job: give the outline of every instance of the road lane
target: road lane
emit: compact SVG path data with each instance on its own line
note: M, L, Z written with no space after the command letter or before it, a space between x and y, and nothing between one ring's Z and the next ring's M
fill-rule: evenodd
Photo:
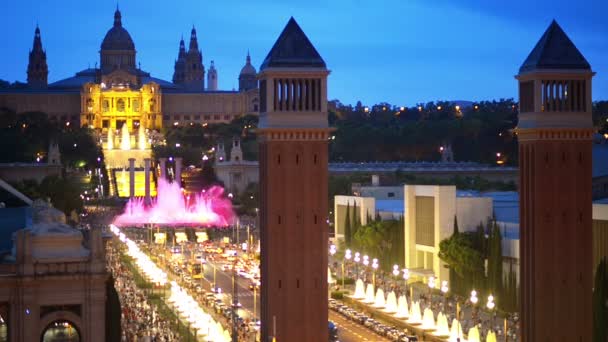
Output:
M334 322L338 328L338 336L340 342L358 342L362 341L377 342L389 342L391 341L376 334L367 328L344 317L330 309L329 316L330 321Z

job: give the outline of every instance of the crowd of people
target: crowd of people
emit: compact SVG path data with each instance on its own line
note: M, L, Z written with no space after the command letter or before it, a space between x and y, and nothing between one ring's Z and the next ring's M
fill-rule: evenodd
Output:
M117 252L113 251L112 253L108 253L108 268L114 278L116 291L117 291L121 306L121 342L165 342L180 341L179 337L172 328L175 324L160 315L156 307L152 306L147 302L147 298L143 290L137 287L132 274L125 266L120 263Z

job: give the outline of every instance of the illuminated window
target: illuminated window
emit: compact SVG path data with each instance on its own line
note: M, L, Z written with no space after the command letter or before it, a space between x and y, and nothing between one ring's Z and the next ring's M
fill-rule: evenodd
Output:
M134 99L132 103L133 107L133 109L135 112L139 112L140 108L140 104L138 99Z
M104 100L103 103L102 108L103 112L108 112L109 110L109 102L108 100Z
M123 99L119 99L116 103L116 107L117 111L122 112L126 111L125 110L125 103Z

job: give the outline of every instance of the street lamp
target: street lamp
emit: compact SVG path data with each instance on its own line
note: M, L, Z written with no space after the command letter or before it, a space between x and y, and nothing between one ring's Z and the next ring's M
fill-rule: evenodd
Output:
M359 252L356 252L354 258L354 260L356 268L356 274L357 280L359 276L358 267L360 260L361 262L360 254Z
M403 277L406 287L406 291L410 290L410 300L414 301L413 300L413 288L409 288L409 284L408 283L410 276L410 274L409 269L405 268L403 270Z
M352 257L350 248L345 251L345 260L344 260L342 262L342 288L344 288L345 271L344 267L345 263L345 261L346 260L350 260Z
M492 325L491 330L493 330L495 321L494 318L494 313L493 311L495 307L494 299L493 295L490 294L488 297L487 303L486 305L487 309L491 312L492 316ZM505 332L506 334L506 331Z
M434 276L430 276L428 280L429 294L430 305L432 309L432 289L434 289L436 285L435 281L436 281L435 277Z
M372 262L373 274L373 285L375 289L375 274L378 267L378 259L374 258Z
M444 312L447 313L447 293L449 290L448 285L448 281L444 280L441 284L441 288L440 289L444 296Z
M478 303L477 291L473 290L471 292L470 300L473 305L472 318L473 322L475 321L476 317L476 312L477 308L476 304Z

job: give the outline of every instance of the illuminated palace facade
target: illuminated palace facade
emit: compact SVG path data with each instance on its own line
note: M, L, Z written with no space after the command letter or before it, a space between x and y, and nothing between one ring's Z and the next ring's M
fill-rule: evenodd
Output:
M0 91L0 107L17 112L39 111L47 113L52 121L90 127L105 132L110 128L119 129L126 123L131 133L140 126L152 130L157 130L167 125L226 122L244 114L258 114L258 90L256 72L248 55L239 77L239 90L218 91L218 73L212 60L205 71L202 52L199 47L195 28L192 28L188 50L182 38L180 42L178 56L175 62L173 80L167 81L156 78L141 69L136 60L135 44L127 30L123 27L121 13L116 9L113 26L108 31L101 45L99 67L85 69L68 78L48 84L47 52L43 49L40 28L36 27L33 47L29 54L29 63L27 73L27 87L23 89L9 89Z

